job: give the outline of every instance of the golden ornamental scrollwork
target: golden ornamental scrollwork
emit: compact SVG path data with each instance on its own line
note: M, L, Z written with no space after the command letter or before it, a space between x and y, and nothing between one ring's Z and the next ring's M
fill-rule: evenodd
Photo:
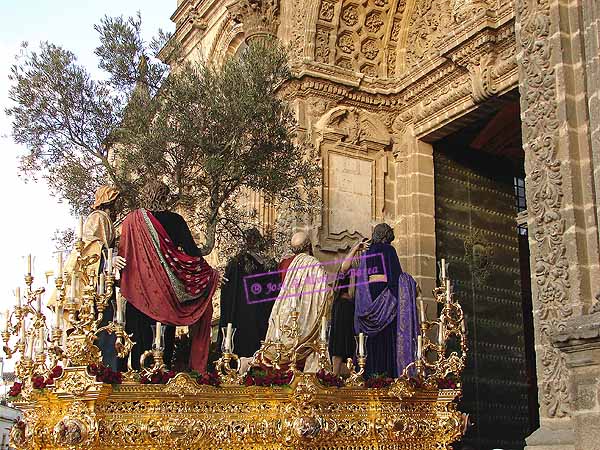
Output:
M177 395L181 398L188 396L198 395L205 392L207 388L201 386L193 379L187 374L183 373L179 373L172 379L168 382L165 388L165 392Z

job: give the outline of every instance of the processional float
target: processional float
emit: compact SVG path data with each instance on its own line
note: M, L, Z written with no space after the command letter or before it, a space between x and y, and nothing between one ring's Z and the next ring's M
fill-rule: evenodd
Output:
M460 438L464 430L464 416L456 409L461 393L460 376L465 366L467 350L464 314L454 296L442 261L440 286L433 291L440 311L439 319L428 321L420 300L420 330L417 343L417 357L397 379L365 380L363 376L366 359L365 335L357 336L357 357L346 362L351 374L346 380L329 374L326 323L314 342L300 342L297 310L293 311L287 323L280 326L273 341L265 341L252 362L264 370L262 379L241 373L239 359L234 353L232 324L224 329L223 353L214 374L166 373L163 362L162 325L156 324L154 347L142 356L144 363L141 371L132 371L130 357L127 372L117 373L101 369L101 353L95 342L99 332L114 333L118 357L127 358L134 344L124 330L124 300L115 294L115 281L109 257L107 270L99 276L88 272L101 255L82 256L84 245L80 239L75 245L76 264L66 271L60 255L55 285L56 304L51 321L42 311L41 297L45 289L35 288L30 263L23 297L17 292L17 304L7 315L2 336L7 357L20 356L15 365L17 381L11 390L11 401L24 415L11 429L11 445L18 449L329 449L451 449L450 444ZM316 374L307 374L297 370L298 357L308 350L318 352L321 370ZM112 300L115 320L101 327L102 314ZM291 344L283 345L282 334Z

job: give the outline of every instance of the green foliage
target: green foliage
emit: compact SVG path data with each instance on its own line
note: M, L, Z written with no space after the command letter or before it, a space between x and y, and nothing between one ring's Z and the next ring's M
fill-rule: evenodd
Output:
M287 104L278 94L278 90L291 76L286 53L275 41L261 40L254 42L222 65L180 63L172 70L156 58L160 49L177 62L179 53L169 36L162 32L148 44L142 39L140 15L135 18L104 17L96 27L101 42L95 53L99 59L99 67L107 76L95 81L71 52L49 43L41 43L39 51L29 51L25 46L12 69L9 95L14 104L6 113L13 118L13 135L16 142L26 145L29 152L21 161L21 171L29 177L44 176L59 197L67 200L77 213L88 211L95 188L106 181L122 189L127 208L138 207L140 190L148 180L160 178L170 185L179 202L204 233L204 254L212 251L218 235L228 242L239 240L243 230L256 221L256 216L240 201L248 191L261 193L267 201L290 214L305 214L315 207L314 188L318 183L319 171L310 147L295 134L296 122Z

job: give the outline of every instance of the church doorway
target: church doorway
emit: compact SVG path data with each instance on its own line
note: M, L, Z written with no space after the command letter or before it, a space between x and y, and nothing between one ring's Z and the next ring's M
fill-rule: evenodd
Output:
M499 450L523 450L525 437L539 426L535 362L525 194L524 154L522 149L518 94L512 93L477 112L478 116L468 118L466 125L434 143L436 251L438 260L443 257L450 263L449 274L467 316L470 352L466 370L463 375L463 397L460 410L470 413L474 425L456 449Z

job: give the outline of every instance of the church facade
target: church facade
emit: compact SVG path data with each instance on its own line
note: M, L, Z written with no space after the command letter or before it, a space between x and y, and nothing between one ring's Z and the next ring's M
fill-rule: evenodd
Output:
M468 315L471 353L464 383L463 409L473 416L475 424L464 440L465 448L487 449L591 450L600 446L600 310L596 296L600 295L599 209L597 195L600 191L599 8L595 1L522 0L179 0L173 16L176 37L189 60L208 59L217 63L239 51L252 38L271 34L290 47L294 76L281 91L296 113L300 134L310 139L320 153L323 210L311 229L321 259L333 259L362 236L369 236L374 223L386 221L395 229L395 244L404 269L416 278L433 314L435 307L430 293L436 280L436 261L443 257L450 261L450 277ZM258 197L255 203L265 217L274 215Z

